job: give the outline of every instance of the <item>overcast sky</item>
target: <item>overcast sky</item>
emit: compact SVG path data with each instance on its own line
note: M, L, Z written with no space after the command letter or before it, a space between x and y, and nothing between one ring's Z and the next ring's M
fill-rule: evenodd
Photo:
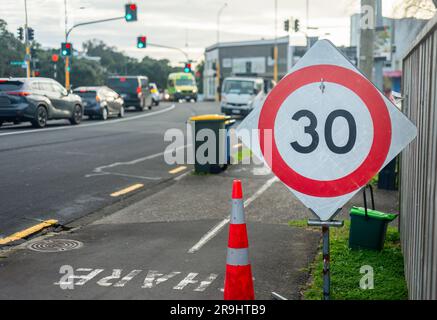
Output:
M127 23L123 20L81 27L73 31L70 39L76 46L89 39L100 39L134 57L141 58L146 55L156 58L169 58L174 64L183 60L183 56L176 51L157 48L136 49L136 36L146 35L151 43L180 47L188 52L190 59L201 60L205 47L215 43L217 38L217 11L227 2L227 7L222 11L220 33L220 41L250 40L275 37L274 0L136 0L138 7L138 22ZM309 25L319 27L319 31L311 31L310 35L319 35L329 39L337 45L349 45L349 16L359 11L359 0L309 0ZM29 25L35 29L35 39L45 47L59 47L64 37L65 20L64 13L64 0L27 0ZM89 20L110 18L124 15L124 5L127 0L67 0L68 20L69 25ZM292 16L301 20L301 27L306 26L306 0L278 0L278 36L285 36L283 29L283 20ZM16 33L16 28L24 23L24 0L0 0L0 18L6 20L10 31ZM383 10L385 15L392 15L394 3L400 0L383 0Z

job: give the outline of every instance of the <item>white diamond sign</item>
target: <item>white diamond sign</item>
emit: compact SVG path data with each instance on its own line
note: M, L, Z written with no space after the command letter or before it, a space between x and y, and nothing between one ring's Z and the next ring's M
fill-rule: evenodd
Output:
M268 95L264 101L260 101L254 109L237 128L237 134L245 145L249 147L256 156L264 161L278 178L310 209L323 221L331 220L334 214L415 138L417 129L390 100L385 97L332 43L326 40L319 40L299 61Z

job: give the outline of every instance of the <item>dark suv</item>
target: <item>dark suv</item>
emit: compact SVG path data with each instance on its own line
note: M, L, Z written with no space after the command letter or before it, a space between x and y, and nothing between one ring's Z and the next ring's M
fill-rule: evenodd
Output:
M147 77L143 76L111 76L106 80L106 85L118 93L123 98L125 107L127 108L132 106L136 108L137 110L142 111L146 108L151 109L152 107L152 97L149 86L149 81Z
M49 119L68 119L71 124L78 124L82 121L83 111L82 101L80 97L67 91L64 87L54 80L47 78L0 78L0 126L5 122L14 122L15 124L26 121L30 121L34 127L41 128L45 127Z

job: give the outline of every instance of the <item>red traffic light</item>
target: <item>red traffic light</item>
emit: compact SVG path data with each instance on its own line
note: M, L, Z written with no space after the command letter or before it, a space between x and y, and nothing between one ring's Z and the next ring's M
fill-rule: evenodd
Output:
M136 4L130 4L130 6L129 6L132 11L136 10L137 9Z
M53 54L51 58L53 62L57 62L59 59L59 55L55 54Z
M66 43L65 46L68 50L69 49L71 48L71 43Z

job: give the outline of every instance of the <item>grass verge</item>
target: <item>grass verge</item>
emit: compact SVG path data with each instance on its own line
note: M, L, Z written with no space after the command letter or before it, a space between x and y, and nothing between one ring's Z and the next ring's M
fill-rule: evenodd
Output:
M350 221L345 221L345 226L341 228L331 228L330 235L331 271L331 300L403 300L408 298L408 293L404 275L403 257L401 251L399 239L399 234L396 228L388 226L384 249L380 252L368 250L353 250L349 249L348 245ZM322 296L323 276L322 278L323 262L321 253L320 251L310 269L312 281L303 289L304 300L320 300ZM370 266L373 268L374 280L374 285L373 289L360 289L360 281L365 274L360 272L361 266ZM302 220L289 221L289 226L302 227L307 227L306 221Z

